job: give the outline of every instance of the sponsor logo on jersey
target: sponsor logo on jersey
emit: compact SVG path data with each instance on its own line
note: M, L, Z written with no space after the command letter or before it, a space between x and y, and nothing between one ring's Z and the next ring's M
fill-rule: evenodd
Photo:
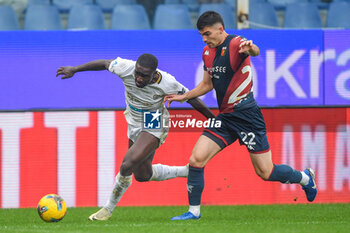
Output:
M160 111L158 110L156 111L145 111L143 114L143 128L148 129L160 129L161 127L161 115L162 115Z
M132 102L133 102L133 104L137 103L141 103L142 105L150 107L154 105L151 103L144 102L144 101L138 98L131 93L130 92L126 92L126 95L129 101ZM154 96L153 97L154 99Z
M209 55L209 50L206 50L204 53L204 55Z
M221 52L221 56L224 56L227 48L226 46L222 48Z
M226 73L226 66L215 66L213 67L207 67L207 71L210 72L222 73Z

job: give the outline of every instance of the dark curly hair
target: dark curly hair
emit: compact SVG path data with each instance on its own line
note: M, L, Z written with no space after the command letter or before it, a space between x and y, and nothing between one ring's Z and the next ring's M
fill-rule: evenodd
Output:
M142 54L142 55L138 57L137 62L140 66L151 69L153 71L157 69L158 64L158 60L154 55L145 53L147 54Z

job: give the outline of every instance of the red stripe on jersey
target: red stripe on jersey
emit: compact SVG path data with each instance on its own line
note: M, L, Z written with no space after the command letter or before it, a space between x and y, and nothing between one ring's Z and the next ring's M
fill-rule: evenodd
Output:
M245 66L250 66L250 58L249 56L244 59L243 55L239 53L239 45L241 41L240 37L236 37L230 41L229 51L230 55L230 61L231 67L234 71L234 75L231 80L227 89L224 97L220 107L220 112L223 113L232 112L234 105L240 100L235 100L231 103L228 103L229 99L233 93L237 90L243 87L239 87L249 78L250 72L245 71L244 74L242 70ZM252 84L252 78L248 84L244 86L242 90L237 93L237 97L248 94L251 90Z
M255 154L262 154L267 152L270 151L270 147L269 149L262 151L255 151L257 152L253 151L249 151L250 153Z

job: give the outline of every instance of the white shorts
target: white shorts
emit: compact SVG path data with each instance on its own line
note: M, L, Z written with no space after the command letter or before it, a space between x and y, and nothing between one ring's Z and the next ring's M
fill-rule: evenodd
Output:
M162 127L162 129L145 129L139 126L131 125L129 123L128 128L128 133L127 131L128 138L134 142L135 142L138 136L142 131L147 132L158 138L159 138L160 142L159 141L159 146L164 143L165 140L168 134L168 128Z
M128 130L127 134L130 140L134 141L135 142L138 136L142 131L147 132L160 139L159 146L163 144L168 134L169 128L167 127L161 127L161 129L151 129L143 128L142 117L142 115L135 114L133 117L131 109L128 106L124 112L125 118L128 124ZM170 116L168 111L164 108L162 112L163 112L162 117L164 121L168 122Z

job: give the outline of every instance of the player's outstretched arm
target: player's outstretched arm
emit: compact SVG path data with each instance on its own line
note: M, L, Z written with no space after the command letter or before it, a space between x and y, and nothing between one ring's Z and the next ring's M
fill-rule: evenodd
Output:
M104 70L108 69L109 65L112 60L96 60L81 65L75 66L69 66L61 67L57 70L56 74L56 78L57 77L61 75L61 79L71 78L76 72L87 71L93 71Z
M207 118L215 118L215 116L204 102L200 99L196 97L196 98L189 99L187 102L195 109Z
M181 102L201 96L205 94L213 89L213 86L210 75L209 74L207 71L204 71L203 79L195 88L190 91L185 93L182 95L171 95L165 96L163 103L164 102L168 101L167 107L169 107L172 101L176 101Z
M172 101L176 101L181 102L186 101L195 109L201 113L207 118L214 118L215 116L210 110L204 103L203 101L196 97L203 95L213 89L213 85L210 76L206 70L204 74L202 82L192 90L181 95L171 95L165 96L163 103L168 102L167 106L169 107Z

